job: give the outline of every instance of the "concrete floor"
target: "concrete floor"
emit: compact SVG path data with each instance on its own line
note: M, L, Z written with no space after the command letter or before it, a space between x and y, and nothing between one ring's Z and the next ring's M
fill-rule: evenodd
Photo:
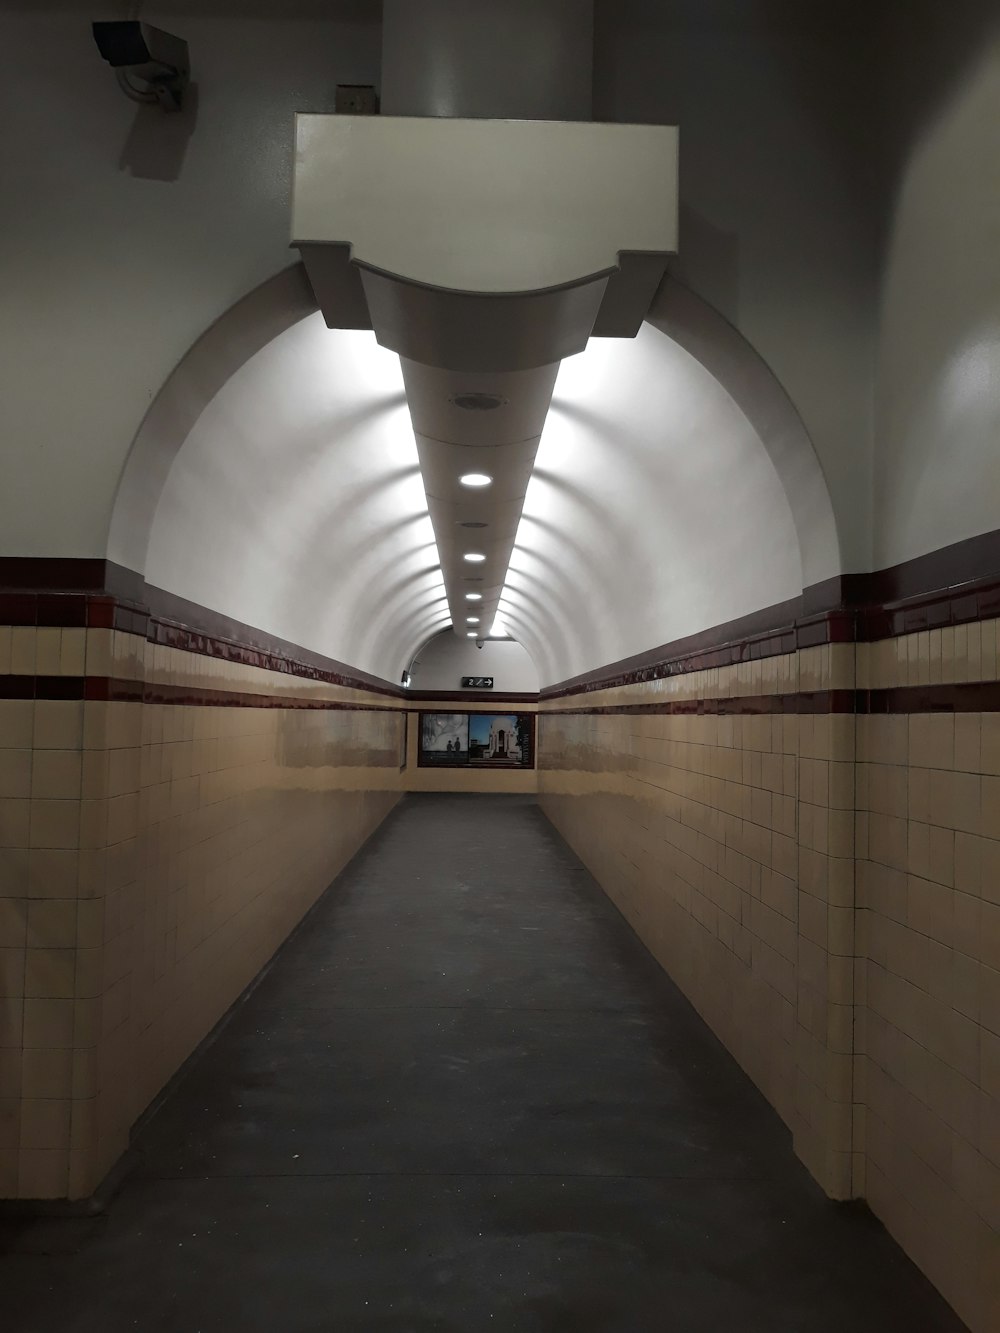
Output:
M312 1333L363 1330L515 1330L701 1333L936 1333L964 1328L866 1210L828 1203L793 1156L785 1128L657 966L529 797L408 796L336 884L301 931L136 1138L136 1165L106 1217L4 1225L0 1263L0 1325L14 1333Z

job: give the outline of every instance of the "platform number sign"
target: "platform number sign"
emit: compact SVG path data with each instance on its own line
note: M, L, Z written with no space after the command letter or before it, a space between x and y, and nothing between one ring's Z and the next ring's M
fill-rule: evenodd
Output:
M463 677L461 683L463 688L480 689L492 689L494 685L494 678L485 676L475 677L470 676L468 677Z

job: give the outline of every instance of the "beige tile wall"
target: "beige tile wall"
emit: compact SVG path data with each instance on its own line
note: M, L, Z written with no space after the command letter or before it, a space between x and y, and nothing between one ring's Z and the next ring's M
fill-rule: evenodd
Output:
M852 1193L853 863L853 717L760 713L742 716L647 714L572 716L572 699L542 705L539 785L543 807L697 1008L793 1129L796 1149L831 1195L847 1198ZM853 647L834 646L588 694L581 701L586 707L664 704L854 687Z
M80 1197L90 1193L127 1146L130 1126L399 798L402 717L392 700L147 645L143 639L111 631L15 630L7 639L19 673L79 674L81 646L92 674L379 706L380 712L106 703L0 701L0 1197Z
M864 1198L976 1333L1000 1330L1000 714L801 715L738 717L659 715L573 715L572 708L833 689L896 687L997 679L997 624L991 622L866 645L811 649L780 659L543 703L539 748L541 805L676 981L789 1124L797 1153L831 1196Z
M857 1082L863 1089L867 1197L871 1206L974 1330L1000 1329L1000 713L912 713L858 718L858 928L865 954L858 980ZM996 622L985 622L860 647L859 676L877 688L996 679Z

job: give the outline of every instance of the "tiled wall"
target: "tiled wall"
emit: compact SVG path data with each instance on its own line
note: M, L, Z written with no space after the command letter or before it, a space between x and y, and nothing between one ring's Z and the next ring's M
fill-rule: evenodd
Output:
M802 716L784 710L781 702L799 689L820 690L853 686L853 646L829 645L749 663L700 671L550 702L539 717L539 787L544 809L705 1018L793 1128L797 1149L830 1193L839 1198L851 1195L851 975L853 971L853 718L849 715ZM715 713L692 711L703 701L714 701Z
M127 1146L130 1126L399 798L403 717L393 699L148 643L145 638L108 629L0 629L0 676L44 676L49 694L74 677L112 678L148 701L108 702L50 698L0 699L0 1197L81 1197L91 1192ZM223 690L226 707L184 703ZM234 706L234 695L253 695L255 706Z
M858 980L857 1075L866 1165L864 1192L871 1206L974 1329L1000 1329L1000 713L993 711L921 711L858 718L858 932L863 944ZM920 632L859 647L859 683L882 689L997 680L997 621Z
M926 706L910 687L996 678L995 626L988 621L860 645L832 644L754 662L544 700L539 721L539 788L543 807L664 966L789 1124L797 1153L833 1198L863 1197L977 1333L1000 1329L1000 713L960 711L854 715L874 690L903 692L886 706Z

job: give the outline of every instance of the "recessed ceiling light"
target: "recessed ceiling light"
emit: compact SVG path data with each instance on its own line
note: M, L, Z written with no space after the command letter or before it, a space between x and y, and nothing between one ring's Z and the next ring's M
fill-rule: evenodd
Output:
M482 600L482 594L478 593L474 593L470 592L465 594L465 600L471 601L473 602Z
M481 622L479 617L468 616L470 617L466 617L466 623L472 625L477 625Z
M472 472L462 475L459 479L461 484L465 486L474 488L487 486L492 484L492 477L486 474Z
M457 525L467 529L483 529L488 527L488 523L481 521L459 521Z
M466 637L474 639L479 637L478 631L467 631Z
M486 560L485 554L477 552L466 552L463 557L465 561L473 563L480 563Z

